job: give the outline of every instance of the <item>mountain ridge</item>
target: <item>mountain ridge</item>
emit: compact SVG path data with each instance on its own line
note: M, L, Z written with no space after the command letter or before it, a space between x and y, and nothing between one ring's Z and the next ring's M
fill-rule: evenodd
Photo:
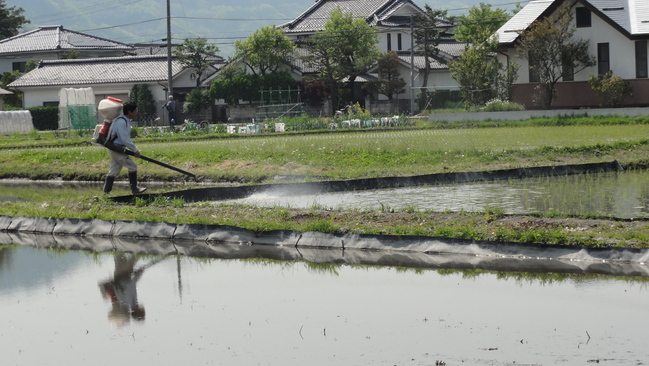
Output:
M24 32L41 26L60 25L67 29L125 43L160 43L167 35L166 22L167 14L166 3L158 0L5 0L6 8L17 7L25 10L23 15L32 22L24 27ZM218 46L221 54L227 57L232 53L235 40L243 40L256 30L265 26L282 24L291 21L308 9L315 0L288 0L278 3L256 0L244 2L233 0L222 0L217 4L209 0L171 0L172 43L181 43L183 39L201 37ZM486 0L432 0L428 1L414 0L415 4L423 8L427 4L434 9L448 10L450 15L461 15L467 13L469 8ZM503 1L501 6L496 2L492 6L510 10L514 5Z

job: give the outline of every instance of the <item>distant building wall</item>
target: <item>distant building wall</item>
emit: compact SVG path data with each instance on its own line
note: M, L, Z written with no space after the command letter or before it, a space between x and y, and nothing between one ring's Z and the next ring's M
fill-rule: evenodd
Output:
M553 109L558 108L594 108L599 107L605 102L592 89L587 81L577 81L573 82L561 82L556 84L557 98L553 103ZM633 94L624 99L623 106L632 107L638 107L649 106L649 80L644 79L627 80L633 89ZM513 88L513 102L525 105L529 109L538 109L539 107L534 103L533 99L537 92L535 89L538 83L516 84Z

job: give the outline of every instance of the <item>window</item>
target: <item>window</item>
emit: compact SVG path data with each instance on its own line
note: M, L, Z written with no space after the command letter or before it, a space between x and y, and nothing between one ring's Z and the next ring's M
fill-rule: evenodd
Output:
M402 49L402 35L403 34L399 33L397 35L397 50L401 51Z
M647 40L643 40L641 41L635 41L635 50L636 72L636 78L645 78L649 77L648 67Z
M591 27L591 11L587 8L583 7L580 7L576 8L576 26L579 28Z
M535 66L536 62L530 58L528 58L529 60L529 71L528 69L529 75L529 81L530 83L539 82L540 80L539 76L535 69Z
M391 34L389 33L386 34L387 42L387 50L390 51L391 51L392 47L391 46Z
M13 62L12 65L12 70L15 71L19 71L22 73L24 73L26 68L26 62Z
M610 71L609 47L609 43L598 43L597 47L598 49L598 74L603 75Z

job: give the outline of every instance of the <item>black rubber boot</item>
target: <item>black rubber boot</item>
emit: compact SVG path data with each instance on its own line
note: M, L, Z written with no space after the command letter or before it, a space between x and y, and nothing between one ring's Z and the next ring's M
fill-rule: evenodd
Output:
M129 172L128 174L131 190L133 195L140 194L147 190L145 189L147 188L138 188L137 185L137 172Z
M103 188L103 192L106 193L106 194L111 192L115 178L116 177L108 176L105 179L105 183Z

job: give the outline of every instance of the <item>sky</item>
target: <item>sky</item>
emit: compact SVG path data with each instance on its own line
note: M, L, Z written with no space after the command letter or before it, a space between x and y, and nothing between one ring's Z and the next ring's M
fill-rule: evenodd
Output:
M64 28L125 43L160 42L167 37L166 28L167 4L164 0L4 0L7 7L19 7L25 10L24 15L32 22L25 27L24 31L47 25L63 25ZM256 30L265 26L282 24L293 20L312 5L315 0L284 0L280 1L258 0L170 0L172 41L180 44L183 39L202 37L215 44L221 49L220 54L225 57L231 56L235 40L244 40ZM502 0L414 0L421 7L427 4L434 9L447 10L449 15L461 15L467 13L470 8L482 2L508 10L514 9L517 2L524 5L528 1Z

